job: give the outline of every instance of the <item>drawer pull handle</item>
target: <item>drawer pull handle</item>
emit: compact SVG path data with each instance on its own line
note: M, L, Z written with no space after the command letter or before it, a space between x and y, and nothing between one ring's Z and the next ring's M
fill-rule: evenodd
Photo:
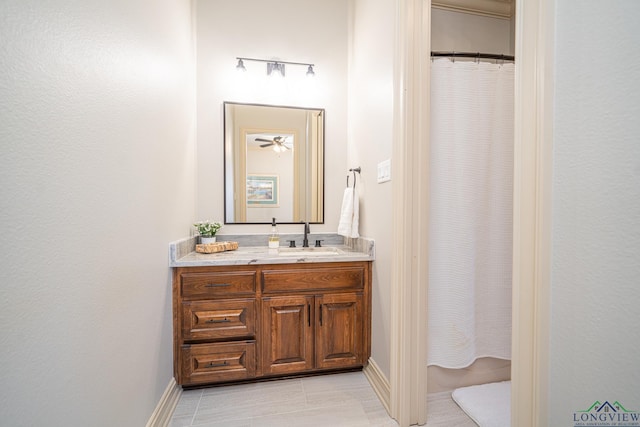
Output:
M206 323L226 323L231 322L231 320L225 317L224 319L209 319L204 322Z
M211 362L206 366L207 368L220 367L227 366L227 361L222 362L224 363L217 363Z
M210 283L205 285L205 287L211 288L222 287L228 287L232 285L228 283Z
M323 322L322 317L322 304L320 304L319 309L319 321L321 327Z

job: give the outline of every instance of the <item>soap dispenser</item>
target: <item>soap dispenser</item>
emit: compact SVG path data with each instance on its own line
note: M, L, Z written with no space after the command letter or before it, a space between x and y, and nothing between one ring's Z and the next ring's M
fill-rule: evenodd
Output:
M268 245L269 249L275 249L279 248L279 239L280 241L279 235L276 224L276 219L272 217L272 222L271 233L269 236Z

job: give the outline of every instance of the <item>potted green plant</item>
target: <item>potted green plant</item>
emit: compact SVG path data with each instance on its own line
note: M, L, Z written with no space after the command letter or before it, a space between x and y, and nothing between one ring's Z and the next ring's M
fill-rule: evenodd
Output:
M222 228L222 224L219 222L211 222L208 220L194 223L193 225L197 230L200 236L200 240L202 244L204 244L216 242L216 233Z

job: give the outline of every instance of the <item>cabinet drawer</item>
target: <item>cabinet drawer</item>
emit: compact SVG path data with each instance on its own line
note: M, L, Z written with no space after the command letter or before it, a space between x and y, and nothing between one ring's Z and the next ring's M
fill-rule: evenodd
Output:
M329 267L282 270L263 270L263 289L265 293L270 292L276 293L293 291L352 290L363 289L365 273L363 266L344 267L328 268Z
M255 294L256 286L256 273L253 271L230 271L228 272L196 272L190 273L186 272L181 274L181 289L183 298L198 299L202 299L218 297L224 297L240 295L251 295Z
M244 342L186 345L181 348L182 363L181 372L181 384L196 384L247 379L255 376L256 366L255 341L246 341Z
M239 300L201 301L187 301L182 303L182 332L184 340L219 339L225 339L239 337L251 338L255 335L256 315L256 299L251 299Z

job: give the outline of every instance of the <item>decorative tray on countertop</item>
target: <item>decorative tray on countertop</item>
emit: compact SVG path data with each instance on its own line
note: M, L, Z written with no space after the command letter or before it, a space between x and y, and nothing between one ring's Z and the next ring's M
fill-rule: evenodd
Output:
M238 242L226 241L228 242L217 242L206 244L196 244L196 252L201 253L215 253L219 252L236 250L239 247Z

